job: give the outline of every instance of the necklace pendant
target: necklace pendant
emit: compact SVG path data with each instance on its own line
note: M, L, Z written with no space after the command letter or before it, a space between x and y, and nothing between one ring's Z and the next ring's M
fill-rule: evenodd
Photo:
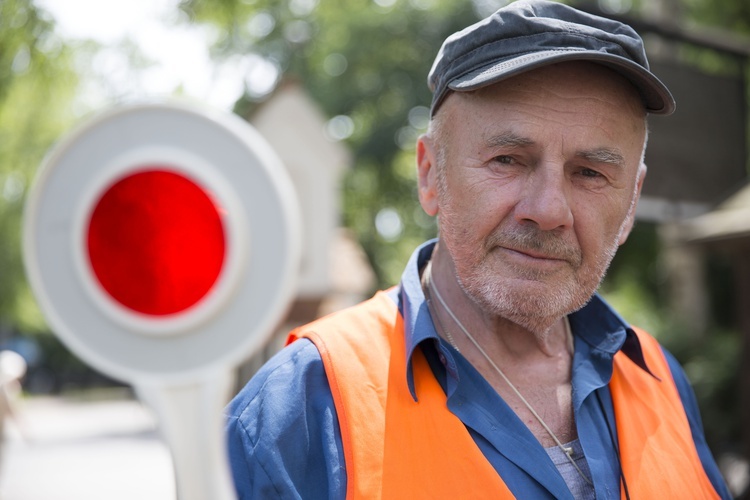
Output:
M562 447L563 451L565 452L568 457L572 458L573 452L573 448L571 447Z

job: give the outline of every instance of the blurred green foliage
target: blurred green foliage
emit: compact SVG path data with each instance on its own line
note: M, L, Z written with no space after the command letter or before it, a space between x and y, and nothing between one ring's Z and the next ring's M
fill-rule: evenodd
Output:
M24 197L36 169L50 146L70 124L70 104L74 101L78 78L72 66L70 51L54 32L53 22L34 6L31 0L3 0L0 4L0 236L0 325L29 332L45 329L25 281L21 257L21 220Z
M354 165L343 182L343 224L354 231L374 266L381 287L397 282L405 259L419 242L436 235L435 223L422 213L416 201L415 167L413 150L416 137L426 129L431 98L426 78L437 50L448 35L476 21L482 8L491 9L503 2L476 3L450 0L293 0L282 2L271 0L224 0L220 3L200 0L182 0L181 8L193 22L212 23L224 33L213 49L217 58L254 53L273 61L287 78L300 80L328 117L343 117L354 126L346 144L354 151ZM380 234L376 228L376 216L383 208L396 213L402 228L397 235ZM238 104L237 112L246 116L258 102L249 96Z

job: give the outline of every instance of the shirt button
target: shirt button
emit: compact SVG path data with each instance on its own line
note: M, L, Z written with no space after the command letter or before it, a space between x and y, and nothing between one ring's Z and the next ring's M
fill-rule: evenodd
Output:
M439 359L443 365L446 365L447 361L445 355L441 353L440 355L439 353Z

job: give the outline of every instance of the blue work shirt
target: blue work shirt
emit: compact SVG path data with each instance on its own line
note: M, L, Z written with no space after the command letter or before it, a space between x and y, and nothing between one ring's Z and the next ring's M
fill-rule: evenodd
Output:
M344 499L346 490L346 467L336 411L322 362L316 347L308 339L300 339L284 349L265 364L226 408L229 457L239 499L264 498ZM477 445L517 498L572 498L569 489L543 447L522 421L467 360L437 334L428 311L420 280L420 271L431 255L435 241L430 241L416 250L404 271L400 285L389 292L403 316L408 365L415 348L422 349L447 396L447 406L466 426ZM585 307L569 316L575 347L572 374L572 397L577 433L588 463L598 499L620 498L620 472L612 401L607 385L612 375L614 354L620 350L648 372L637 337L624 320L596 294ZM712 484L723 498L731 498L705 440L694 394L680 366L671 354L665 352L688 418L698 453ZM410 367L405 366L404 375L413 391Z

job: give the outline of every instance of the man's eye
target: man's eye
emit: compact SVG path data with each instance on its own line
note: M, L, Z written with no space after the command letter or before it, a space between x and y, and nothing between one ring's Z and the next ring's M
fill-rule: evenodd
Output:
M494 158L494 159L497 163L510 165L514 163L514 161L513 157L504 155L501 155Z
M600 177L601 175L600 173L596 171L591 169L586 168L581 170L580 174L585 177L589 177L593 178L596 177Z

